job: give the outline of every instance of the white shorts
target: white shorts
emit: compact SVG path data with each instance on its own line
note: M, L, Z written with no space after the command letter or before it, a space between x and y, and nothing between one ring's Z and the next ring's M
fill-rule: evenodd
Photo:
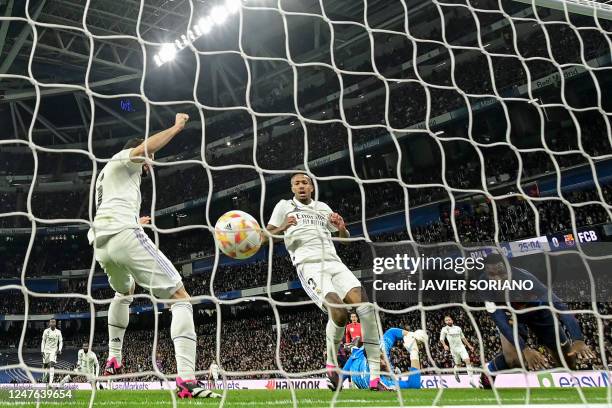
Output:
M409 353L410 355L410 359L413 360L419 360L419 349L417 341L414 336L414 332L408 332L408 335L404 336L403 340L404 342L404 346Z
M213 380L216 381L220 380L219 379L219 372L213 372L211 375Z
M57 352L44 352L43 355L43 364L54 363L58 362L57 361Z
M324 299L327 294L332 293L336 293L342 301L351 289L357 287L361 287L361 283L355 276L342 262L330 260L319 263L304 263L297 266L297 273L303 288L310 298L322 309L326 311L324 304Z
M123 294L129 293L135 282L156 297L162 299L170 299L173 294L183 286L182 279L177 270L162 252L158 250L142 229L127 229L113 236L95 249L95 257L108 276L109 283L114 291Z
M469 359L469 355L465 347L460 347L462 348L455 349L451 349L451 354L453 358L455 365L459 365L460 364L464 361Z

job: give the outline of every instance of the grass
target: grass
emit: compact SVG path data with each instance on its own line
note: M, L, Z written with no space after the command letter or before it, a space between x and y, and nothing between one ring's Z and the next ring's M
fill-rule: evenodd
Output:
M178 400L178 407L219 407L223 401L223 407L234 408L269 408L293 406L291 392L287 390L229 390L224 401L217 399ZM169 391L134 391L105 390L96 392L93 407L143 408L172 407L172 400ZM540 388L531 390L529 401L525 389L509 389L497 390L502 404L524 405L541 404L583 404L576 388ZM335 407L384 407L399 406L398 394L394 392L377 393L361 390L345 390L337 395ZM444 389L436 405L450 406L498 405L495 395L491 390L469 389ZM301 408L329 407L334 396L332 392L325 390L299 390L295 392L297 406ZM439 390L422 389L424 390L402 390L403 405L416 406L431 406L436 399ZM91 391L73 391L71 399L43 402L38 406L55 408L66 407L87 407L91 396ZM604 388L582 388L588 404L608 404L608 390ZM4 392L0 401L0 407L35 407L36 403L29 401L10 401Z

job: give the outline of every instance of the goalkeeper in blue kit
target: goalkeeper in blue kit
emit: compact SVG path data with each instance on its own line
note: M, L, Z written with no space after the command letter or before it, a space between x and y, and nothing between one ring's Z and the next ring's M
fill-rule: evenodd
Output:
M417 342L427 342L427 335L423 330L419 330L412 332L398 328L391 328L386 331L381 340L381 350L386 356L390 365L391 357L391 349L398 341L402 341L404 346L410 353L411 364L410 373L407 380L401 380L398 382L388 375L381 375L381 383L389 390L397 389L397 383L400 389L419 389L421 384L420 365L418 355L418 346ZM351 351L350 357L343 368L344 375L350 375L350 379L358 389L369 389L370 373L367 357L363 347L353 347ZM383 368L385 359L381 358L381 368ZM388 371L394 371L392 364Z

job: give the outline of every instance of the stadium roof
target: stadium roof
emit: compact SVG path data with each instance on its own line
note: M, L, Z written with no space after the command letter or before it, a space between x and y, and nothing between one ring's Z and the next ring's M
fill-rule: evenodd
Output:
M17 19L2 22L0 32L0 74L29 75L30 59L32 75L41 84L66 84L83 86L87 77L89 86L93 91L106 95L133 93L140 94L144 48L148 62L143 92L151 100L193 99L194 86L206 106L245 106L244 86L247 76L244 61L237 53L241 45L245 53L252 56L286 58L285 41L287 31L293 60L298 62L321 61L329 63L330 29L322 15L344 24L334 24L334 49L349 48L360 41L370 42L363 27L350 22L363 23L363 2L340 0L326 2L323 14L318 1L282 1L282 5L287 24L286 31L277 1L261 0L245 0L242 13L243 35L239 42L240 18L236 15L193 43L195 49L208 54L200 56L200 76L195 83L195 53L184 49L172 64L158 68L153 60L162 43L171 43L188 31L191 16L193 21L224 1L155 0L140 2L136 0L91 0L85 14L86 0L32 0L28 2L6 0L3 14ZM40 86L41 108L36 126L38 137L46 133L47 139L37 139L36 143L44 145L62 144L85 141L89 125L89 105L86 93L77 88ZM37 91L29 80L3 77L0 81L0 118L11 125L13 132L23 139L33 110ZM142 127L129 120L119 98L107 99L95 98L97 126L103 125L118 129L108 135L120 135L123 128L141 131ZM292 83L292 74L290 64L265 60L250 60L252 83ZM404 21L401 2L367 1L368 25L384 28ZM173 109L160 107L152 109L152 127L157 128L171 121ZM36 22L36 36L26 20L26 2L30 18ZM308 80L300 77L301 86L307 86ZM80 130L85 137L75 136L75 128ZM417 5L411 12L415 12L423 5Z

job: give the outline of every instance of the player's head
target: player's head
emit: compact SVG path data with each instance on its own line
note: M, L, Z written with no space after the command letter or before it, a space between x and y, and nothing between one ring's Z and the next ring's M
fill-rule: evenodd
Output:
M350 315L350 319L351 323L358 323L359 319L357 313L353 312Z
M314 190L314 187L311 178L307 174L303 173L295 173L291 178L291 188L294 195L297 200L302 201L308 201L312 198L312 194Z
M507 269L503 256L497 253L492 253L487 256L484 261L485 267L485 273L488 278L492 280L506 280L508 276Z
M451 316L448 315L444 317L444 321L445 325L449 326L453 326L454 321L453 320Z
M142 138L130 138L125 144L122 150L131 149L137 147L142 144L145 140ZM148 175L150 170L149 165L145 163L143 166L143 171L145 175ZM149 152L148 156L152 161L154 158L154 153L150 153Z
M83 342L82 347L82 349L86 352L88 351L89 347L89 343L87 342Z
M55 319L50 319L48 324L50 329L54 330L56 327L56 325L57 323Z

